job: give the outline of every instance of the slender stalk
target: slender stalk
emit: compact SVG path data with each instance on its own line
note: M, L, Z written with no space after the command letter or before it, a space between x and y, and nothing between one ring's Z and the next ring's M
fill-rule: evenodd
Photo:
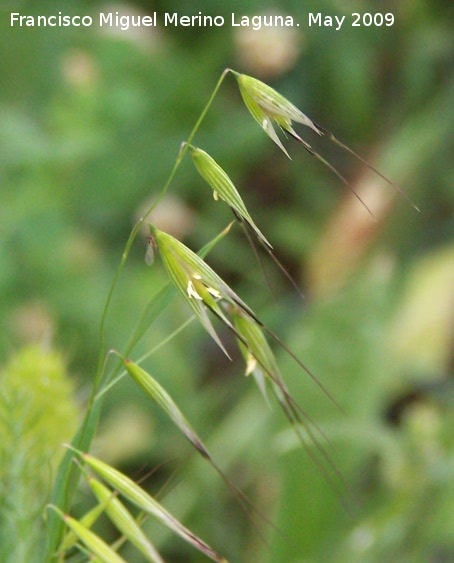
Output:
M124 250L121 261L116 272L109 291L103 311L100 327L100 353L98 361L98 369L96 375L92 393L92 399L96 393L97 389L97 385L102 377L102 368L104 355L105 341L105 326L107 314L116 285L122 270L129 254L130 249L144 220L156 207L166 194L181 163L188 149L188 146L191 142L196 134L215 98L225 77L231 69L225 69L221 75L209 99L187 139L181 146L180 150L172 170L165 184L157 198L148 208L143 215L136 223L129 237Z
M141 365L147 358L156 352L174 338L188 326L195 318L194 314L183 323L176 329L159 343L145 354L140 357L136 362L137 365ZM123 369L119 375L113 377L99 392L96 396L95 400L98 400L104 395L122 379L128 373ZM127 350L126 357L129 353Z
M134 226L128 238L120 261L109 289L101 318L99 333L99 355L93 384L82 424L73 441L73 446L77 448L89 449L99 418L101 407L99 392L101 387L106 364L105 347L105 328L109 309L115 289L133 243L146 216L150 214L166 194L177 171L187 151L188 146L196 134L215 98L225 77L231 70L226 68L221 75L210 97L187 139L180 149L174 165L164 186L156 199ZM52 498L54 504L65 511L70 501L70 496L76 488L79 470L71 461L72 453L68 452L62 462L57 476ZM55 514L51 513L49 517L49 530L46 561L54 561L56 551L63 532L63 523L58 521Z
M89 400L88 409L90 409L99 387L103 375L105 348L105 326L108 312L115 288L128 256L133 243L145 218L153 211L166 194L181 163L188 149L188 147L200 127L220 88L225 77L231 69L225 69L221 75L208 101L188 137L186 141L182 144L174 165L165 185L156 199L145 212L141 218L137 221L132 230L127 242L119 265L116 271L108 293L105 305L103 311L100 326L100 350L97 369L91 395Z

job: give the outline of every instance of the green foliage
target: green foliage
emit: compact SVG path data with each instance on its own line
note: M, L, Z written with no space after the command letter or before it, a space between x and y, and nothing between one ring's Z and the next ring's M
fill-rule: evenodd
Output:
M66 373L66 367L60 355L43 347L31 346L17 352L0 371L0 382L2 390L0 401L0 505L0 553L2 561L8 562L21 561L37 561L43 557L44 537L44 509L54 477L63 453L62 444L72 438L78 422L78 412L74 402L73 389Z

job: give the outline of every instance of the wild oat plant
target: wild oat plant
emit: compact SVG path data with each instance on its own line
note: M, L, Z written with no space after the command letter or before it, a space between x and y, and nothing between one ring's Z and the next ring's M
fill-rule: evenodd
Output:
M275 126L294 139L332 171L352 190L348 181L294 130L293 123L301 124L328 138L363 162L383 178L381 174L342 143L329 131L318 125L276 91L255 78L225 69L187 140L182 143L167 182L150 207L132 230L107 298L101 322L99 362L83 420L59 467L49 502L43 509L43 498L14 499L12 490L2 492L5 525L2 530L5 561L63 561L78 552L87 560L107 563L124 561L119 552L124 542L130 542L147 561L161 562L165 561L143 530L143 520L152 518L213 561L226 562L225 557L190 530L138 484L122 473L88 453L94 437L104 396L124 377L130 377L155 406L164 412L199 454L225 482L260 534L261 525L272 526L271 522L223 472L189 421L170 395L153 376L141 367L144 358L132 360L135 346L176 293L228 358L230 353L213 326L214 318L232 333L244 359L246 376L252 375L266 401L276 400L301 444L332 486L344 497L350 494L325 445L321 431L296 402L286 384L270 345L270 341L285 350L336 405L335 400L310 370L261 319L259 315L204 261L209 252L230 230L230 225L197 253L169 234L150 224L145 261L152 266L158 254L168 277L168 283L155 293L145 309L127 346L122 352L107 351L104 332L111 299L132 246L148 216L167 192L184 157L188 154L200 175L213 192L214 200L222 200L230 207L236 219L244 228L252 244L257 241L296 287L295 283L274 254L272 244L256 224L242 197L225 171L205 150L194 145L193 140L223 81L230 72L236 80L247 110L279 148L289 157L283 141L277 134ZM44 449L22 442L22 450L16 447L16 456L8 460L8 470L20 483L15 490L26 491L36 486L39 473L34 466L46 464ZM16 386L9 386L8 405L24 405L19 415L23 424L42 424L43 414L34 417L32 407L19 387L20 380L16 379ZM84 479L93 493L95 507L78 519L71 516L74 494L80 479ZM106 514L122 538L112 545L90 529L101 514ZM44 510L47 529L47 546L45 556L37 554L39 528L36 524ZM50 362L56 371L63 371L55 358L26 357L18 360L21 364ZM6 435L12 440L24 430L7 426L7 421L19 419L5 415L0 422ZM34 458L37 450L44 452L28 474L23 459ZM5 462L9 444L6 439L0 451ZM16 506L30 506L28 514L14 512ZM13 374L23 368L10 365L7 369ZM63 396L54 398L57 404L67 402ZM68 425L62 412L62 426ZM399 188L387 180L399 192ZM131 505L136 508L133 515Z

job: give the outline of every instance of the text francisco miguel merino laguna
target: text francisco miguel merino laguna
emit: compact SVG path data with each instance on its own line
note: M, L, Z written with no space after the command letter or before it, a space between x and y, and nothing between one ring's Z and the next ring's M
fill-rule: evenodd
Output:
M90 27L97 22L100 27L115 27L125 31L132 27L153 27L159 25L156 11L151 15L125 15L118 12L100 13L98 19L88 15L66 15L59 11L58 14L46 16L42 15L34 16L17 13L10 13L10 26L17 27ZM227 23L225 18L219 15L215 16L207 15L199 14L189 16L176 13L164 13L161 17L161 21L164 26L207 27L222 27ZM250 27L258 31L262 26L273 27L287 27L300 26L294 22L292 16L273 15L238 16L232 12L230 22L232 27Z

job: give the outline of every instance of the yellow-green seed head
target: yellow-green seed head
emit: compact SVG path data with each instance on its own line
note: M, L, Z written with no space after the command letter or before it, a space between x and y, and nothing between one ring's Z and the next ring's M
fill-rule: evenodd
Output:
M288 132L293 136L300 139L292 127L292 121L297 122L309 127L319 134L321 134L320 128L307 116L303 113L292 103L274 89L262 82L250 76L233 72L237 80L241 94L246 106L255 120L256 120L269 136L281 149L288 157L289 155L276 133L273 126L273 120L282 129Z
M228 357L229 356L214 329L208 315L209 310L214 313L228 328L233 329L233 325L226 315L224 310L221 306L221 302L240 308L249 314L255 316L251 310L227 284L214 271L207 263L191 250L179 241L170 235L150 226L150 230L158 248L164 265L172 282L182 298L195 314L200 322Z
M258 228L249 213L238 191L230 178L220 165L207 153L199 148L189 145L188 148L194 163L199 173L212 189L215 200L219 197L229 205L236 214L239 219L243 221L251 227L257 236L269 249L273 248Z

